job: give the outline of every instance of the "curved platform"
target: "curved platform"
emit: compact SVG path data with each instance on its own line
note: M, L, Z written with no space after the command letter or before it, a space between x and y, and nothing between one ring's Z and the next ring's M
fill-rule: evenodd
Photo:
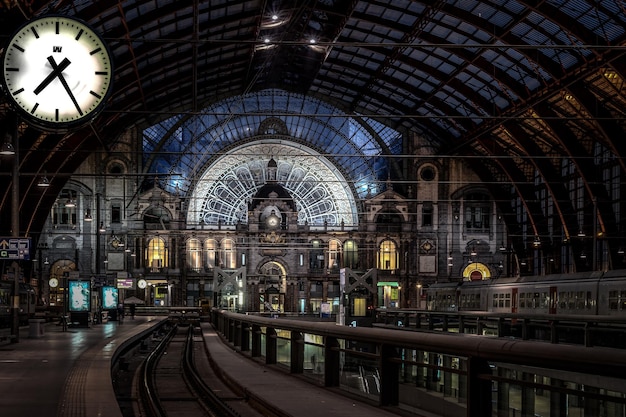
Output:
M117 321L85 327L71 327L64 331L62 327L52 323L45 324L42 331L34 337L30 337L29 327L20 329L20 339L18 343L4 343L0 345L0 409L3 417L95 417L99 416L118 417L122 415L115 396L111 379L111 359L116 349L126 341L152 328L159 320L146 317L138 317L134 320L126 320L121 326Z

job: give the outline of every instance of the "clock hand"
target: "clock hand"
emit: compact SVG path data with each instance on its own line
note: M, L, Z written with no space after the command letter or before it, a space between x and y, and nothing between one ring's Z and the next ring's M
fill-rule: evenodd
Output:
M60 75L63 70L71 63L67 58L65 58L57 67L56 62L53 66L53 70L40 84L34 91L34 94L37 95L42 91L51 83L53 79ZM52 63L54 60L52 56L48 57L48 61Z
M70 98L81 116L84 115L78 103L62 73L58 71L57 76L64 87ZM68 66L70 61L65 58L58 67L52 55L48 59L55 73L58 68L60 68L64 61L68 61Z

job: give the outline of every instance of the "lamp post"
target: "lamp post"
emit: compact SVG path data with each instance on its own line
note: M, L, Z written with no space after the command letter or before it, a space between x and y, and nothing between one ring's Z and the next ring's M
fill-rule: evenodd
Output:
M18 122L16 119L15 128L13 135L13 152L12 183L12 231L12 236L18 238L20 233L19 202L19 160L18 131ZM14 284L12 306L12 324L11 328L12 342L15 343L19 342L19 289L20 269L19 260L13 261L14 279Z

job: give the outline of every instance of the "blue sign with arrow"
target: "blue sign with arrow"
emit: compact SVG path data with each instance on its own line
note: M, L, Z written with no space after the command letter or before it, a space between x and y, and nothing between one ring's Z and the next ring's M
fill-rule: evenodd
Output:
M31 238L0 237L0 260L30 260L30 256Z

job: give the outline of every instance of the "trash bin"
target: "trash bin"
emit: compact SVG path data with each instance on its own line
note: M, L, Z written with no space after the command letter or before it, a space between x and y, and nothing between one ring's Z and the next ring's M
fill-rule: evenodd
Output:
M45 319L29 319L29 338L39 338L43 336L44 334L44 329Z

